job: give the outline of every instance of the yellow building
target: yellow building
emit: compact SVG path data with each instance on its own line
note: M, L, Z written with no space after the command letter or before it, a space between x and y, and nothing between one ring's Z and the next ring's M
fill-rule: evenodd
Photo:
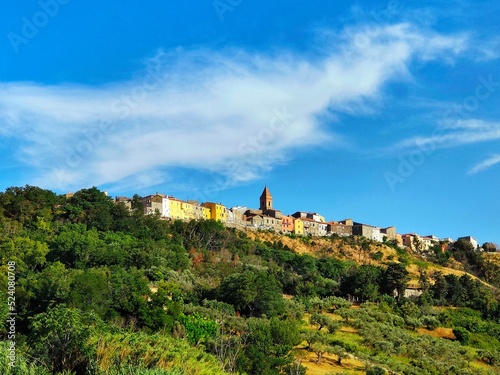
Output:
M226 223L227 221L226 207L221 204L219 204L211 202L206 202L201 205L204 207L210 209L210 219L211 219L223 222L221 223Z
M300 219L296 218L294 222L294 233L298 235L304 235L304 222Z
M202 205L202 219L207 220L211 219L211 209L206 207L203 207Z
M211 212L210 208L204 207L199 204L197 200L188 200L187 202L183 202L183 208L186 221L187 220L195 219L196 220L209 220L211 217Z
M170 218L174 220L183 220L184 218L184 214L182 208L182 203L185 203L180 200L172 197L169 197L170 213Z
M183 215L183 219L185 220L198 219L198 217L196 217L195 208L195 206L191 203L182 201L181 204L181 208Z

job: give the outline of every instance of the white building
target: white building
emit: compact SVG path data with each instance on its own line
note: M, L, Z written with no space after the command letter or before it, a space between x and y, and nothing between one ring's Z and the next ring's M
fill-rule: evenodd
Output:
M167 195L166 197L162 197L162 207L161 216L167 218L171 218L170 205L170 200Z
M466 241L472 245L474 249L477 249L478 245L478 240L471 236L464 236L466 237L461 237L457 239L459 240Z

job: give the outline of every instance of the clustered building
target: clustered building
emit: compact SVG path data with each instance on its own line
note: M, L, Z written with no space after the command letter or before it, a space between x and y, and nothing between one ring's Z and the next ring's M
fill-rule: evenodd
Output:
M159 214L161 218L174 220L211 219L219 221L229 227L234 227L242 229L251 229L271 230L287 234L306 235L315 237L328 236L334 234L341 236L358 235L379 242L383 242L389 240L396 241L398 245L407 247L415 251L425 251L438 244L445 250L452 239L440 239L434 235L422 236L414 233L408 234L397 234L395 226L384 228L356 222L351 219L336 221L326 221L324 217L317 213L298 211L290 215L286 215L273 207L273 198L266 185L260 197L260 204L258 210L242 206L236 206L229 209L220 203L208 202L200 203L191 200L185 201L166 195L157 193L142 198L145 214ZM475 249L478 245L477 240L469 236L458 238L472 244ZM124 197L116 197L115 201L130 206L131 199Z

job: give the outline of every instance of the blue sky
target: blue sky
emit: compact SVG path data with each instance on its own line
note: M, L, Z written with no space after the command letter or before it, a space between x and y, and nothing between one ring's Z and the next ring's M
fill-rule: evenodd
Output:
M500 64L499 1L342 1L310 0L306 2L233 0L120 2L116 3L70 0L47 0L24 2L10 0L0 3L0 189L31 184L61 193L95 185L115 196L161 192L181 198L255 207L265 183L270 188L276 207L289 214L298 210L319 212L331 221L348 218L378 226L396 225L400 233L414 232L444 237L475 236L481 242L500 242Z

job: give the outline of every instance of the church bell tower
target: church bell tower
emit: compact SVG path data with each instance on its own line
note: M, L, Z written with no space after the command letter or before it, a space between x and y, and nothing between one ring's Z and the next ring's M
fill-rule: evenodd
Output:
M271 195L266 185L261 196L260 197L260 210L264 211L273 209L272 200L273 199Z

